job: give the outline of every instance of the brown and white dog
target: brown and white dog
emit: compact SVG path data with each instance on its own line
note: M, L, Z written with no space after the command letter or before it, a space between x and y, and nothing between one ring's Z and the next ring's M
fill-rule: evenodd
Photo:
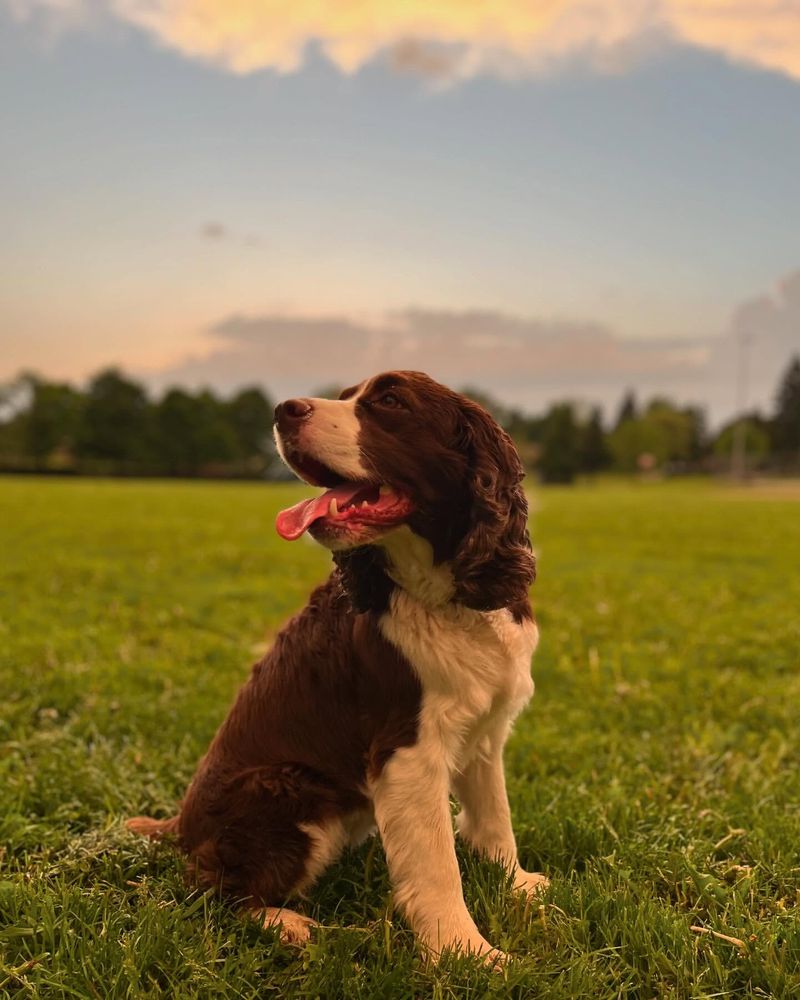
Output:
M520 461L511 440L483 408L418 372L385 372L342 393L340 399L291 399L276 407L276 440L282 457L301 479L326 491L278 514L277 531L288 540L307 532L333 552L335 571L279 634L269 653L256 665L199 766L177 816L164 822L141 817L129 821L130 828L153 837L175 835L190 858L190 872L200 885L215 886L280 929L285 940L306 940L312 920L283 907L287 898L306 889L344 848L378 829L384 847L396 901L427 952L437 955L447 948L483 954L491 961L502 957L483 937L464 905L448 796L460 800L457 831L473 848L507 865L517 888L533 895L547 884L546 876L525 872L518 863L501 757L512 720L533 694L530 664L538 636L527 592L535 574Z

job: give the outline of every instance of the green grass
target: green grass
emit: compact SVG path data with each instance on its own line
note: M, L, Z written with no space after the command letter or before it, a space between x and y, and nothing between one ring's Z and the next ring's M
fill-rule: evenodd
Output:
M420 962L410 934L391 910L383 852L374 843L344 858L311 893L307 910L327 925L310 947L296 953L219 902L184 885L177 855L132 838L121 824L132 813L170 814L234 692L270 635L327 571L327 554L309 543L281 543L271 529L275 510L298 496L297 488L254 485L0 479L0 997L91 997L554 998L800 997L800 503L701 484L612 484L540 492L532 528L540 559L534 599L543 639L533 665L538 694L517 725L507 751L509 787L522 862L554 880L541 906L527 906L509 890L499 868L461 853L468 904L491 941L518 957L501 976L467 960L448 960L436 970ZM691 931L692 924L741 939L744 947Z

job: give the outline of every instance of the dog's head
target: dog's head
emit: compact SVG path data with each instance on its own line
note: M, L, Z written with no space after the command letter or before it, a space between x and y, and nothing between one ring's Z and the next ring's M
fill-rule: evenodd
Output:
M523 470L514 444L484 408L421 373L398 371L381 374L343 392L338 400L307 398L286 400L275 409L275 437L281 457L301 479L326 491L279 514L276 528L284 538L295 539L308 530L317 541L333 550L341 569L352 572L357 565L373 570L385 565L390 576L404 539L427 544L431 567L445 567L451 581L447 599L481 611L507 607L525 598L536 571L527 530L527 504L521 484Z

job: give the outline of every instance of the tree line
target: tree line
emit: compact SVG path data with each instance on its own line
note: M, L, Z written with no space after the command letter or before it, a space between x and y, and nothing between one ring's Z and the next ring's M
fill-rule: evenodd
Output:
M224 399L208 389L193 393L173 387L154 400L142 385L109 368L93 377L85 390L27 374L0 388L0 470L84 473L88 474L276 478L288 475L275 454L272 438L273 402L260 386L251 386ZM478 390L466 388L465 393L485 405L514 438L526 466L548 482L572 482L577 476L602 472L677 473L727 470L738 448L748 470L800 473L800 358L792 358L779 383L772 412L766 416L756 412L740 415L710 435L701 407L681 407L660 396L641 404L632 391L624 396L612 425L606 427L599 408L586 408L570 402L557 403L537 417L507 407ZM335 387L328 387L317 395L335 395Z
M273 404L260 387L247 387L225 400L209 390L192 393L180 388L169 388L157 401L151 398L145 388L113 368L97 373L84 392L66 383L53 382L25 374L3 389L0 404L0 468L19 471L55 471L117 475L263 477L276 461L271 436Z
M641 404L632 390L624 395L611 426L605 426L600 408L582 406L568 401L554 404L543 414L535 417L505 407L476 389L466 392L488 408L514 439L527 468L536 470L544 482L571 483L577 476L602 472L679 474L729 471L738 446L744 472L800 474L800 356L792 358L779 382L772 413L766 416L756 411L738 415L714 433L709 433L703 409L695 406L679 406L665 397L655 397Z

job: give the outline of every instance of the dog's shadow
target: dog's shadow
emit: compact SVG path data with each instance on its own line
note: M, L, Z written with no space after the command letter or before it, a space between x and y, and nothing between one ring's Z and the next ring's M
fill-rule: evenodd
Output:
M357 847L345 849L341 856L326 870L308 891L301 902L301 909L325 927L361 927L386 917L391 895L391 888L385 856L378 837L373 836Z

